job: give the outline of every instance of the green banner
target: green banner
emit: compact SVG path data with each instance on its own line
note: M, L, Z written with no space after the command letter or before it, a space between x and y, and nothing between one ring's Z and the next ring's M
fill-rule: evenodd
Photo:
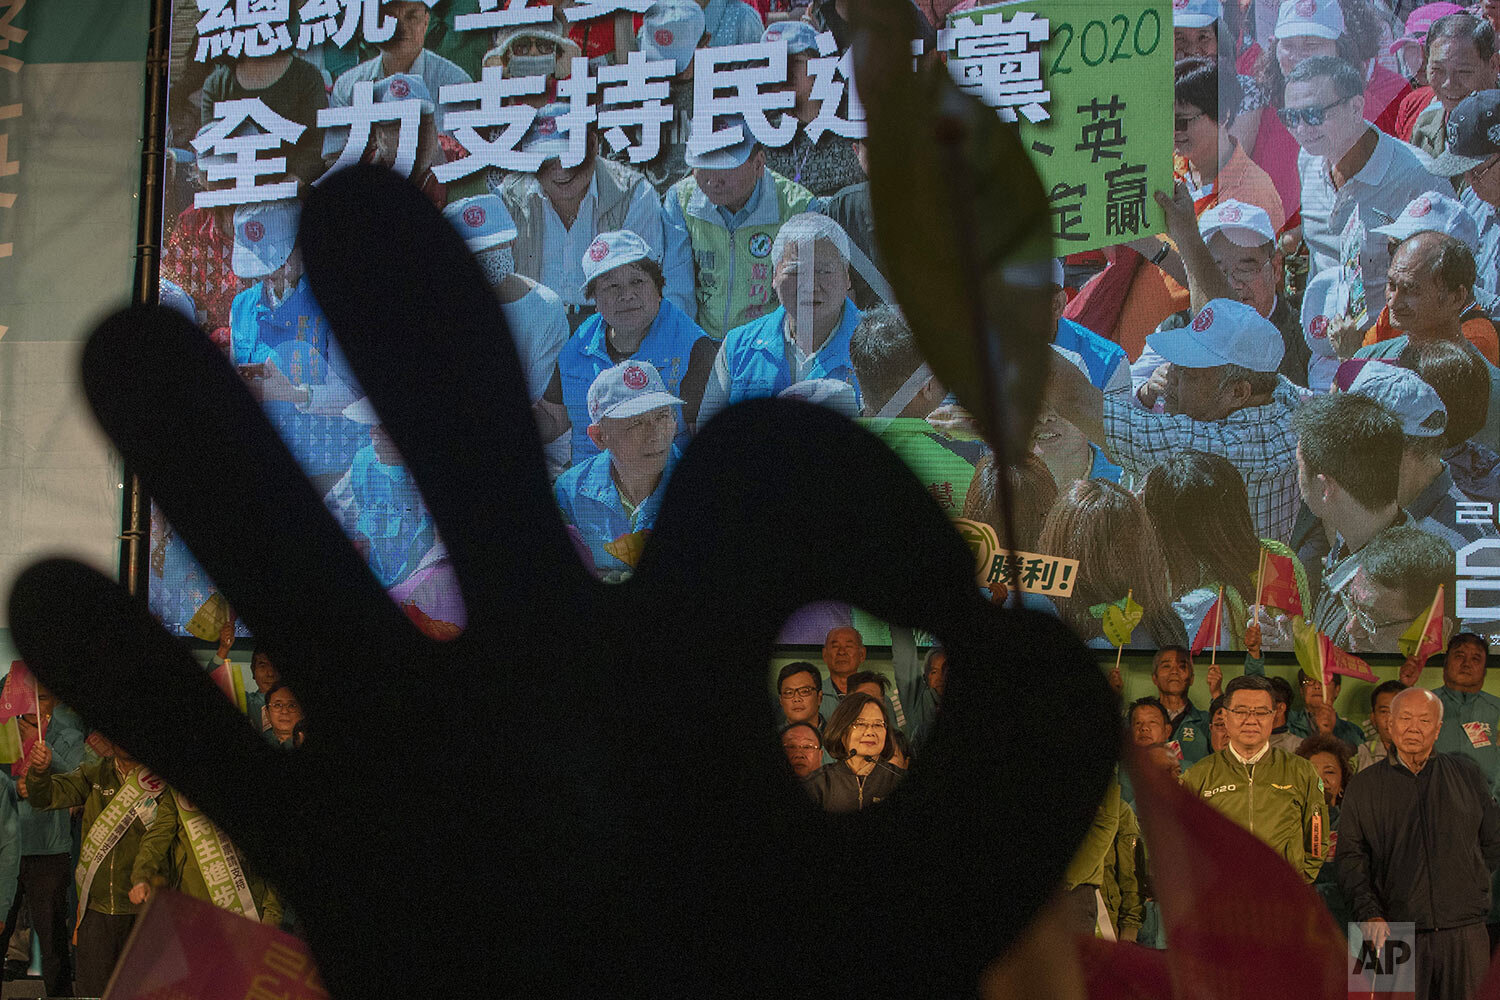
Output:
M1117 244L1162 231L1165 223L1151 196L1155 190L1172 190L1173 41L1171 7L1158 0L1101 3L1024 0L965 11L952 17L939 46L949 49L949 68L958 85L1015 122L1051 197L1055 249L1059 255Z

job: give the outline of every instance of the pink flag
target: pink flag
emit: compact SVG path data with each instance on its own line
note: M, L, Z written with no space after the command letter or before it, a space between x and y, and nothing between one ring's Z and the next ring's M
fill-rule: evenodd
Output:
M35 713L37 709L37 693L35 677L21 660L13 661L0 692L0 723L27 713Z
M1364 660L1334 645L1331 639L1320 633L1318 639L1324 667L1324 683L1331 683L1332 674L1340 674L1373 683L1379 683L1380 679Z

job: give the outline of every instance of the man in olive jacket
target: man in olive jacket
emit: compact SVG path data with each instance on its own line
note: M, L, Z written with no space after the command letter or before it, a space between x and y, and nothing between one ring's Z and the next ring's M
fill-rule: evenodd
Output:
M130 899L131 871L141 839L156 817L158 799L166 784L119 748L96 763L86 763L66 774L48 773L53 752L40 741L31 750L26 778L28 799L33 809L44 810L82 806L82 848L74 876L80 909L76 935L75 989L80 996L102 996L134 923L138 907Z
M1329 821L1322 780L1309 762L1269 744L1274 711L1272 689L1265 677L1243 676L1231 680L1225 690L1228 745L1190 768L1182 779L1184 787L1271 846L1311 885L1321 867Z
M255 873L246 869L238 851L218 826L179 793L168 787L159 797L157 817L141 840L132 870L130 900L142 904L155 887L169 886L185 894L273 926L280 925L283 909L273 890Z
M1500 808L1490 795L1489 783L1479 765L1464 754L1433 752L1443 724L1444 702L1430 691L1411 687L1397 694L1391 705L1391 731L1396 751L1353 776L1343 799L1336 859L1340 885L1349 899L1366 941L1381 950L1390 932L1390 922L1415 923L1416 998L1467 998L1477 990L1490 962L1486 924L1491 905L1491 879L1500 865Z

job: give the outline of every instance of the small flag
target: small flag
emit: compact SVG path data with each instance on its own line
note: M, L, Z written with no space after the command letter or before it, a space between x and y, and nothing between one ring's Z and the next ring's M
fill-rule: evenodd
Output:
M1320 641L1321 633L1311 624L1298 615L1292 619L1292 626L1295 657L1305 674L1310 677L1321 677L1323 673L1323 658Z
M1443 648L1444 603L1444 587L1440 583L1428 611L1414 620L1411 627L1398 639L1398 646L1403 655L1424 665L1429 657Z
M27 713L35 713L37 706L37 691L35 677L21 659L12 662L9 672L6 676L3 687L0 691L0 721L8 720Z
M168 996L201 1000L239 1000L246 997L277 997L286 1000L328 1000L307 945L293 935L178 892L163 889L153 892L137 922L105 992L106 1000L159 1000Z
M1110 643L1118 648L1129 644L1133 631L1140 623L1143 617L1143 608L1128 595L1119 601L1100 604L1089 608L1091 616L1101 619L1103 633Z
M1220 644L1224 614L1224 599L1222 589L1206 611L1193 640L1190 649L1191 654L1195 656L1211 646L1216 647Z
M1333 674L1339 674L1374 683L1379 683L1379 679L1365 661L1335 645L1327 636L1319 633L1318 640L1323 669L1322 679L1325 684L1331 683Z
M1300 594L1294 560L1292 556L1266 552L1264 558L1264 569L1258 582L1257 592L1263 605L1280 609L1290 615L1301 615L1305 613Z
M231 662L227 660L210 672L210 677L231 703L236 705L241 712L246 712L247 706L243 676L242 672Z
M0 763L11 764L17 761L24 760L17 721L13 718L0 723Z
M208 642L218 642L223 628L232 621L232 613L226 599L219 592L213 592L185 625L186 630L198 639Z

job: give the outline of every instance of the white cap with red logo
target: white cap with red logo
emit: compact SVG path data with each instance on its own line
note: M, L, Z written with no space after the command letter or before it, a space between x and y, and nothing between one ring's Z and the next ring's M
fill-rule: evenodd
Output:
M1454 197L1435 191L1428 191L1413 199L1396 219L1386 225L1375 228L1371 231L1398 240L1404 240L1421 231L1435 231L1452 236L1463 242L1472 250L1477 251L1479 238L1478 226L1474 217Z
M465 239L468 248L475 253L513 242L517 238L518 230L502 199L496 194L483 194L456 200L445 208L443 214Z
M1206 242L1215 234L1221 232L1234 244L1244 247L1259 247L1274 240L1274 231L1269 214L1259 206L1231 199L1227 199L1209 207L1199 217L1198 222L1201 235Z
M670 394L655 366L644 360L629 359L601 372L590 386L587 397L587 404L591 424L598 424L602 418L624 419L666 406L683 404L683 400Z
M296 199L245 204L236 208L234 215L234 241L231 263L235 275L243 279L260 279L280 269L288 259L295 244L301 205Z
M707 26L704 11L694 0L657 0L647 11L638 35L639 47L648 60L673 60L677 73L683 72L691 61Z
M1187 326L1158 331L1148 336L1147 343L1169 363L1186 368L1209 368L1232 364L1254 371L1266 373L1277 371L1285 351L1285 345L1279 330L1252 307L1234 300L1220 298L1211 300L1193 318Z
M645 259L656 260L656 256L643 238L628 229L601 233L593 240L585 252L581 261L585 286L604 273L626 264Z
M1275 39L1310 36L1328 39L1337 39L1343 36L1346 30L1345 20L1338 0L1284 0L1279 9L1274 34Z

